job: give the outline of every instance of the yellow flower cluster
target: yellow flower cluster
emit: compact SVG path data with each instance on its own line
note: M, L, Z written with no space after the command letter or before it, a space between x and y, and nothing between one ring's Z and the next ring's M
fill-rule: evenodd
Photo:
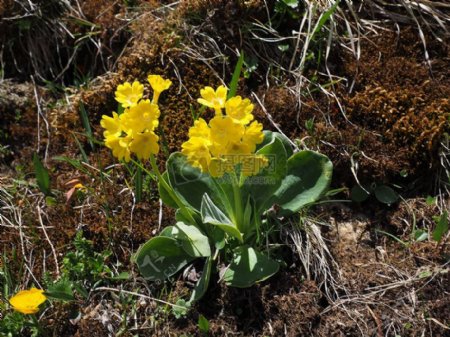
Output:
M24 314L36 314L39 310L39 306L44 303L47 299L45 295L43 290L38 289L34 288L29 289L31 290L24 290L20 291L15 295L8 300L12 306L14 310Z
M105 139L105 145L112 150L114 156L121 160L130 161L132 152L140 159L148 159L151 154L157 154L159 150L158 142L159 138L154 131L159 122L160 111L158 105L158 101L160 94L171 86L172 82L164 79L158 75L149 75L148 80L153 90L153 97L151 102L149 99L143 99L144 86L138 81L134 81L131 85L128 81L118 86L115 95L115 99L124 107L124 112L120 115L114 112L112 117L105 115L102 116L101 125L105 130L103 134Z
M257 121L253 121L254 117L252 113L254 107L249 99L243 99L238 95L227 100L227 87L220 86L215 90L210 87L206 87L200 91L201 97L198 102L215 110L215 116L208 123L200 117L189 130L189 140L182 144L182 152L187 158L190 164L215 177L221 177L224 173L234 171L236 165L240 164L242 174L246 176L255 175L268 164L267 158L261 155L255 155L256 145L262 142L264 137L262 124Z

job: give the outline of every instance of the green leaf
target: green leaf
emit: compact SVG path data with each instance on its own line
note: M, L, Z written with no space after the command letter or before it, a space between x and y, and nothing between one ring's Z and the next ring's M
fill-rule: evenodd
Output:
M351 189L351 199L355 202L362 202L366 200L367 200L370 195L370 190L364 184L361 188L361 186L357 184Z
M183 249L192 257L210 257L211 253L208 237L203 234L196 226L192 225L185 224L184 222L177 222L175 226L179 231L178 237L178 241L181 241Z
M200 314L199 316L198 323L199 330L203 333L208 333L209 329L209 322L204 316Z
M226 243L225 238L225 232L219 227L212 227L210 231L209 236L213 241L216 249L219 250L223 249L224 248Z
M258 144L256 149L257 151L262 148L271 143L274 141L274 138L278 138L282 143L284 147L288 158L292 156L293 154L293 150L291 142L286 136L280 133L267 130L263 130L264 135L264 139L262 143Z
M228 100L236 95L237 87L241 72L244 60L244 54L242 50L241 52L234 70L230 84L228 93L227 98Z
M178 239L179 231L175 226L168 226L164 228L159 235L159 236L164 237L168 237L176 239Z
M45 291L45 295L50 298L52 299L64 301L72 301L75 299L73 294L72 285L70 281L66 279L62 279L52 285L48 286L47 290Z
M223 279L227 285L242 288L249 287L258 282L264 281L276 273L279 269L279 263L264 255L258 252L251 247L247 246L240 246L235 250L233 260L232 262L224 274Z
M281 0L285 5L289 7L294 9L298 7L299 3L298 4L298 0Z
M414 232L414 237L415 241L420 242L421 242L427 239L428 238L428 234L427 232L420 229L419 229Z
M236 238L241 242L243 242L243 238L241 233L228 217L217 207L211 199L208 194L204 194L202 201L201 208L202 222L216 226L217 226L230 235Z
M51 195L50 184L50 179L48 171L44 166L41 161L39 157L35 152L33 155L33 163L37 182L38 186L42 193L43 193L48 196Z
M185 204L192 206L195 210L199 211L201 206L203 196L206 192L211 196L217 195L217 192L210 176L201 172L200 169L193 167L188 163L186 158L182 153L177 152L171 154L167 162L167 168L170 184L179 197L183 200Z
M175 305L175 306L172 307L172 311L176 319L186 316L190 308L190 303L185 301L184 299L178 299Z
M436 241L440 241L444 235L448 232L449 228L448 216L448 212L446 211L438 217L435 218L436 226L432 234L433 239Z
M325 193L328 188L331 181L332 173L332 164L328 157L313 151L306 150L297 153L290 157L287 162L287 174L280 187L275 193L275 203L281 206L280 215L289 215L298 211L303 207L316 201Z
M134 258L143 277L150 281L164 280L173 275L194 259L182 249L181 245L182 244L173 238L160 236L152 239L140 247Z
M93 151L95 149L94 144L92 141L93 137L92 130L89 121L88 115L84 105L80 100L79 109L81 120L87 136L88 137L90 146Z
M329 20L336 10L339 4L340 0L337 0L332 7L331 7L325 12L321 15L316 25L312 35L311 39L314 39L315 34L319 32L326 23Z
M377 200L385 204L390 205L394 203L398 200L399 197L397 193L391 188L385 185L380 185L375 188L374 193Z
M89 293L83 284L80 283L82 282L74 282L73 285L74 290L84 298L87 299L89 297Z
M163 184L160 183L162 182L158 182L158 189L160 198L164 204L170 207L174 208L178 208L178 206L175 200L171 197L169 192L165 189ZM168 172L166 171L162 174L162 178L166 181L169 186L171 186L169 181Z
M191 297L189 301L191 303L195 302L202 298L206 292L210 281L210 277L212 268L212 264L213 260L210 256L206 261L201 277L197 283L192 293Z
M116 281L125 280L129 280L131 278L131 274L128 272L121 272L121 273L117 275L110 278L112 280L118 280Z
M436 198L436 197L431 196L427 196L426 200L426 204L430 206L434 205L435 204L437 199Z
M281 44L277 45L277 47L280 51L285 52L289 50L290 45L288 44Z
M255 152L261 155L265 155L269 162L268 166L262 170L259 174L247 178L245 182L244 188L247 193L251 195L255 203L256 209L255 208L256 214L260 214L271 206L275 192L279 189L283 180L286 175L287 163L287 158L285 149L281 141L278 137L273 137L270 142Z

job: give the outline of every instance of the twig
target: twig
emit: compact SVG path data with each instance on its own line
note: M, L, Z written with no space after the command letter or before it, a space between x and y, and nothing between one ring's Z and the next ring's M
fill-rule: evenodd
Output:
M46 238L51 248L52 252L55 262L57 278L61 277L60 276L60 273L58 261L56 252L54 246L51 241L44 226L41 214L41 210L39 206L37 206L37 211L40 224Z
M162 300L158 299L145 295L134 292L118 289L107 287L99 287L93 290L94 291L109 291L114 292L123 293L131 295L150 300L168 305L182 309L185 309L185 307L178 305Z

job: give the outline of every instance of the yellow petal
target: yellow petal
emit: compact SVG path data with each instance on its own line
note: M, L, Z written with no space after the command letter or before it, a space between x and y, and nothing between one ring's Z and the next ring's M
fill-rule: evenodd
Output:
M47 299L45 295L43 290L33 288L29 290L24 290L20 291L9 300L9 302L12 306L14 310L24 314L33 314L39 312L39 306L44 303Z
M118 87L115 93L115 99L125 108L130 107L136 105L143 95L144 87L139 81L134 81L133 84L126 82L118 86Z

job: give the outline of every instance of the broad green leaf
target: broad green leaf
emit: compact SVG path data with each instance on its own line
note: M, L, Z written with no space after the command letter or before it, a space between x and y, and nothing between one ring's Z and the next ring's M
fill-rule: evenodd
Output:
M165 237L169 237L174 239L178 239L179 231L175 226L168 226L164 228L159 235L160 236Z
M236 238L241 242L243 241L242 235L235 225L232 222L214 203L211 199L208 194L204 194L201 206L201 211L202 219L203 223L209 224L220 227L224 231L230 235Z
M264 135L264 139L262 143L258 144L256 149L257 151L270 143L272 143L274 138L278 138L282 143L284 147L288 158L293 155L293 151L292 147L291 142L286 136L280 133L267 130L263 130Z
M432 234L433 239L436 241L440 241L444 235L448 232L449 228L448 216L448 212L446 211L438 217L435 218L436 226Z
M281 141L278 137L273 137L270 143L259 149L256 153L261 155L265 155L269 161L269 165L265 168L257 175L248 177L245 182L244 188L247 193L250 194L254 201L256 206L256 213L260 214L270 207L275 193L279 188L286 174L286 170L287 166L286 162L287 158L285 149Z
M186 157L182 154L178 152L171 154L167 162L167 168L170 184L179 196L188 204L198 211L199 211L201 206L203 196L206 192L211 196L216 196L217 194L216 188L210 176L201 172L200 169L193 167L188 163Z
M206 260L205 265L202 274L201 278L198 281L191 295L190 301L188 302L192 303L197 301L203 297L207 290L210 281L210 277L211 273L213 260L211 256Z
M57 300L66 301L72 301L75 299L73 294L72 285L70 281L66 279L62 279L52 285L48 286L47 290L45 291L45 295L50 298Z
M170 196L169 192L166 190L161 182L158 182L158 187L160 198L164 204L170 207L174 208L178 208L178 206L174 199ZM169 186L170 186L170 184L167 171L165 171L162 175L162 177Z
M201 224L201 218L199 212L196 212L194 209L187 207L184 209L178 209L175 214L175 217L176 221L179 221L187 223L192 223L193 219L197 224Z
M318 200L328 188L332 175L332 163L326 156L312 151L305 150L295 154L288 159L287 166L287 174L280 187L275 194L275 203L281 207L280 215L288 215L296 212L306 205L314 202Z
M351 189L351 199L355 202L362 202L366 200L367 200L370 195L370 192L366 185L361 186L357 184Z
M251 247L247 246L240 246L235 250L233 260L232 262L224 274L223 279L227 285L242 288L249 287L254 284L265 280L275 274L279 268L279 263L276 261L258 252Z
M33 155L33 163L37 182L38 186L42 193L46 195L51 195L50 184L50 178L47 170L42 163L39 157L35 152Z
M177 222L175 226L179 231L178 237L178 241L181 241L183 249L191 256L196 257L210 257L211 253L208 237L203 234L197 227L193 225L189 225L182 222Z
M385 185L380 185L375 188L374 193L377 200L385 204L390 205L394 203L398 200L399 197L397 193L391 188Z
M171 276L180 270L194 258L188 255L182 248L180 243L174 238L159 236L153 238L140 247L134 258L143 277L150 281L164 280Z
M220 227L214 226L216 227L211 228L209 235L210 237L213 241L216 249L219 250L223 249L224 248L226 243L225 238L225 233Z

